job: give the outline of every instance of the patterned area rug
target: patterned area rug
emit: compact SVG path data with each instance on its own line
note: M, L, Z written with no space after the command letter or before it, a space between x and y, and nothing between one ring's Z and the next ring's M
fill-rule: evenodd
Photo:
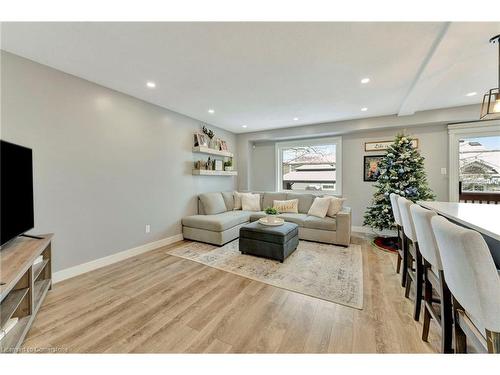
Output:
M362 255L360 245L352 244L347 248L305 241L301 241L296 251L286 259L284 263L248 255L242 255L238 249L238 239L221 247L216 247L208 244L193 242L166 252L169 254L197 262L274 286L362 310L363 302L363 282Z

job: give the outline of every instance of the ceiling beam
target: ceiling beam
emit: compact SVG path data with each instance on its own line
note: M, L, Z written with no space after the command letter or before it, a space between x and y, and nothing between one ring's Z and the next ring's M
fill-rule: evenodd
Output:
M422 78L425 72L436 53L447 33L451 22L445 22L439 30L434 41L429 49L428 53L423 60L407 93L399 109L398 116L405 116L412 115L419 110L419 106L426 93L424 91L422 87Z

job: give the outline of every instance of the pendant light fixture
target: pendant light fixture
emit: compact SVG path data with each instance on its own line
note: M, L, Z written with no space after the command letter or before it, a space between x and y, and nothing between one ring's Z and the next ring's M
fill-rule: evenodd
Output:
M488 41L491 43L498 43L498 86L490 90L484 95L482 104L481 108L481 112L480 119L482 120L491 119L495 119L500 118L500 34L493 37Z

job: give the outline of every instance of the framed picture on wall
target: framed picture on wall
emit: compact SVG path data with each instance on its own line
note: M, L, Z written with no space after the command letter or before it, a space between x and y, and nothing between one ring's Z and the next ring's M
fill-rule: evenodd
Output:
M369 182L373 182L377 181L377 180L380 175L380 163L385 155L372 155L368 156L364 156L363 170L364 172L363 180Z
M369 142L365 142L365 152L376 151L386 151L390 145L391 145L395 142L392 140L388 141L383 141ZM414 139L413 138L412 143L413 148L418 148L418 139Z

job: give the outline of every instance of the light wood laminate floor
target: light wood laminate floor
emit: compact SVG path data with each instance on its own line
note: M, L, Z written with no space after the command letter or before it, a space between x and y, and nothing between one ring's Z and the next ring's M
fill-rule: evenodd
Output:
M56 284L48 295L23 346L23 351L122 353L134 352L143 353L206 353L423 353L436 352L439 347L439 338L435 324L431 323L430 343L421 341L422 324L412 319L413 302L404 298L404 292L400 285L400 276L395 273L396 255L373 248L365 237L360 235L351 241L362 245L364 278L364 310L358 310L278 288L166 254L166 249L179 244L155 250Z

